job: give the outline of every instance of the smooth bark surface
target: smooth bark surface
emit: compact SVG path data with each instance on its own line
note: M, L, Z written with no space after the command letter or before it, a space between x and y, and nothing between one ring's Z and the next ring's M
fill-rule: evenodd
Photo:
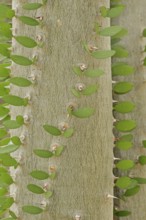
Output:
M128 35L122 39L122 44L129 52L129 58L121 59L122 62L125 61L134 66L136 70L134 76L124 77L118 77L117 80L120 81L124 80L129 81L134 83L134 90L126 95L118 96L117 99L124 100L131 100L136 104L136 108L134 112L130 114L126 114L126 116L122 116L118 115L118 118L124 119L125 118L130 118L136 120L137 128L133 131L134 137L134 147L126 153L122 153L122 158L129 158L135 160L141 155L146 155L146 150L142 146L142 141L146 139L146 125L145 121L146 115L146 103L145 99L146 95L146 74L145 76L146 67L143 66L143 61L145 54L143 51L146 44L146 39L142 37L143 30L146 26L145 13L146 15L146 1L144 0L138 1L135 0L131 1L123 1L126 6L125 12L117 19L115 23L128 29ZM120 209L126 209L132 212L131 216L123 218L126 220L142 220L146 219L146 213L145 209L146 199L146 186L141 184L140 192L133 196L127 198L126 202L120 202ZM135 177L139 177L146 178L146 167L141 165L137 164L135 169L131 169L130 176Z
M34 49L28 49L21 46L13 40L13 53L31 57L36 55L38 59L35 65L28 67L19 66L13 63L12 68L12 75L17 76L36 77L36 82L30 87L26 89L22 88L11 87L12 94L18 95L22 97L30 94L31 98L29 105L25 107L11 107L11 113L14 118L19 114L30 116L30 123L11 133L26 136L25 143L14 156L22 155L21 164L16 173L16 185L11 187L12 193L15 189L17 205L13 208L17 209L21 219L38 220L46 219L53 220L71 220L75 219L75 215L80 215L82 220L113 220L113 202L111 198L107 198L107 195L113 193L113 176L112 172L113 158L112 110L111 75L111 62L110 58L100 61L93 58L85 52L82 46L82 42L86 42L97 46L101 49L110 49L110 38L99 38L94 31L96 21L105 27L110 25L109 19L103 19L97 15L100 6L104 5L109 7L109 0L100 1L94 0L55 1L49 0L47 4L36 12L30 12L22 10L22 6L26 1L13 0L13 9L17 8L17 14L22 15L35 17L44 16L40 26L36 27L26 26L16 18L13 19L14 34L19 35L26 35L38 39L42 38L43 47L38 47ZM76 130L72 138L66 139L62 137L54 137L44 131L43 124L57 125L64 121ZM48 149L53 143L57 143L65 145L65 150L59 158L47 159L41 159L33 154L33 149L37 148ZM84 63L88 65L90 70L99 68L104 69L105 73L101 78L92 79L84 77L80 78L73 73L72 67L80 63ZM85 119L80 119L73 117L68 118L67 108L68 104L73 102L79 107L92 107L96 109L95 113L91 118ZM99 92L88 97L75 98L71 93L71 88L80 82L86 85L95 84L99 84ZM28 175L32 170L36 169L48 171L50 166L55 166L57 171L57 179L50 181L36 181ZM44 197L39 195L35 195L28 191L26 187L28 183L35 183L42 186L47 183L50 190L53 190L54 194L50 199L45 201ZM43 202L47 202L48 206L47 211L40 215L35 216L22 213L21 206L31 204L41 207Z

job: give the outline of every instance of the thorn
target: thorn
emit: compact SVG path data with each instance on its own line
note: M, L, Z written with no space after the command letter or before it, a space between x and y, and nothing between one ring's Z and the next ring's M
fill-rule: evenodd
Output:
M113 196L115 195L107 194L107 198L118 199L120 198Z
M75 215L75 220L81 220L81 216L79 215Z
M114 157L113 159L114 161L117 160L122 160L119 158Z
M80 64L79 65L79 66L82 72L83 71L87 69L87 65L83 63L82 63Z

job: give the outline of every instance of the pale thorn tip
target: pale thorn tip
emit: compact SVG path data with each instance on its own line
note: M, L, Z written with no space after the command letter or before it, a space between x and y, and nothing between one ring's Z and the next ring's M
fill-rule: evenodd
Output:
M81 216L79 215L75 215L75 220L81 220Z
M115 199L119 199L119 198L113 195L109 194L108 193L106 197L109 198Z

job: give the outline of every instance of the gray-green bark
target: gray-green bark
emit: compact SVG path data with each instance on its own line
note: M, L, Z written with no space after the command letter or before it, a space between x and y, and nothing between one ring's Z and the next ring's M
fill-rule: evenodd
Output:
M125 154L122 153L122 158L128 158L136 160L138 156L146 154L146 150L142 146L142 140L146 140L146 133L145 135L146 126L145 122L146 114L146 104L145 99L146 95L145 72L145 67L141 64L145 54L141 51L143 51L146 44L146 42L142 35L143 30L146 26L145 13L146 15L146 2L143 0L138 2L136 0L132 1L122 1L126 6L125 12L116 20L116 24L124 27L128 30L128 34L124 39L123 37L122 43L129 52L129 58L123 59L121 61L127 61L131 64L136 68L136 72L133 76L125 77L118 77L119 82L121 80L129 81L134 83L134 90L126 95L116 97L121 100L129 100L133 101L136 105L136 109L135 109L134 113L128 114L125 118L131 118L136 120L137 124L137 128L133 131L134 137L134 147ZM146 203L146 186L141 185L140 192L134 196L130 197L124 202L120 202L120 209L127 209L133 213L129 217L123 218L126 220L142 220L146 219L145 205ZM146 170L145 166L137 165L131 172L131 176L146 178ZM120 118L124 119L124 115Z
M44 47L31 50L24 48L13 40L13 53L31 57L36 54L39 57L37 63L30 68L12 64L12 76L36 76L36 83L28 89L19 89L14 86L10 87L13 94L23 97L30 94L31 98L30 104L25 108L15 107L11 108L11 113L14 118L17 114L29 115L30 119L30 123L12 134L26 135L26 139L24 144L15 156L22 155L21 166L17 168L16 179L16 199L17 203L15 209L18 209L21 219L38 220L42 219L57 220L72 220L76 214L81 215L81 219L86 220L91 220L95 219L104 220L113 220L113 201L106 196L113 193L113 178L112 169L113 159L112 144L113 140L112 129L112 105L111 82L111 63L110 59L99 62L87 54L82 48L82 42L84 41L95 44L102 49L110 49L110 42L108 38L98 38L93 30L96 22L100 22L104 26L110 26L110 19L102 19L96 15L100 5L109 6L109 1L105 0L101 1L93 0L81 1L53 1L49 0L46 6L35 12L27 12L22 10L22 6L26 1L13 0L13 8L17 8L17 15L29 15L33 17L43 16L43 25L36 28L23 25L18 19L14 18L13 21L14 34L30 36L36 39L41 36L44 43ZM32 216L22 213L21 208L24 205L32 204L40 206L44 196L34 195L26 189L27 183L38 183L39 186L44 184L40 181L34 181L28 174L34 169L40 169L47 171L51 165L56 166L57 172L57 179L48 182L49 188L54 191L54 195L48 201L48 210L42 215ZM55 126L64 121L75 128L75 134L70 139L58 138L54 138L43 130L43 124L47 123ZM85 78L81 79L74 74L72 70L72 66L82 62L87 63L90 68L103 68L106 74L99 79L93 80ZM65 150L61 157L48 160L38 158L33 153L34 148L48 149L50 145L57 142L66 145ZM67 104L74 101L80 107L94 107L96 111L95 115L88 119L67 118ZM100 85L99 92L89 97L84 97L80 99L74 98L70 91L78 81L86 84L95 83ZM11 191L15 190L13 185Z

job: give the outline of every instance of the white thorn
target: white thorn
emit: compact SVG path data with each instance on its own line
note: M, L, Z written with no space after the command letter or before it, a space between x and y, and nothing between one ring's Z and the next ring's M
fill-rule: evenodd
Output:
M81 216L79 215L75 215L75 220L81 220Z
M118 199L120 198L114 196L110 194L107 194L107 198Z

